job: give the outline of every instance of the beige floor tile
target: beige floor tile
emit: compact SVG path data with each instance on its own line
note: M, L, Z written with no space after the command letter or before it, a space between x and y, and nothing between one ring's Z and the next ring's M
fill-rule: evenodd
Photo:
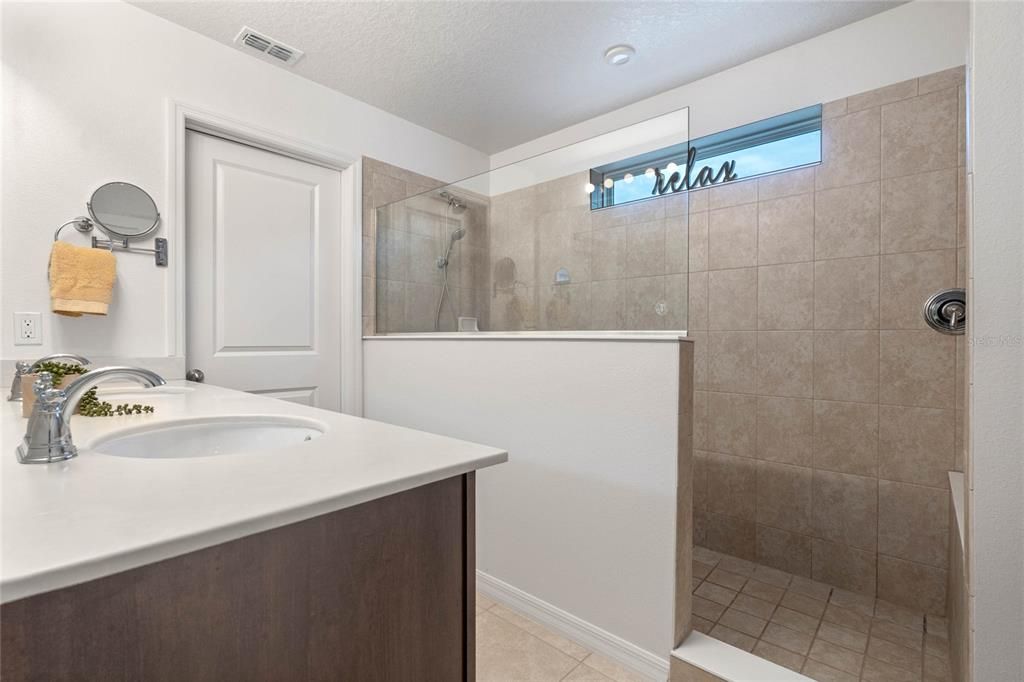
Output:
M895 623L888 621L876 618L872 623L871 635L875 637L919 651L923 650L923 633L912 629L905 628Z
M858 653L830 643L819 638L815 640L807 657L832 667L854 675L859 675L863 660L863 654Z
M871 636L868 645L868 656L875 659L912 672L920 673L922 662L920 652Z
M713 566L717 564L721 560L722 556L721 554L712 550L699 546L695 546L693 550L693 558L703 563Z
M496 602L477 591L476 594L476 606L483 610L488 610L496 604Z
M720 604L728 606L736 596L737 592L706 581L697 588L694 594Z
M748 579L744 576L730 572L718 567L707 576L707 580L713 583L735 591L739 591Z
M920 674L890 665L890 664L867 657L865 660L861 675L862 682L919 682L921 678Z
M834 644L859 653L863 653L866 651L868 638L867 634L859 632L830 623L823 622L820 626L817 635L818 638Z
M593 653L584 660L584 665L596 671L617 682L648 682L643 676L610 659L599 654Z
M831 667L817 661L808 658L802 672L804 675L813 679L817 682L857 682L858 677Z
M723 555L721 560L717 566L732 573L748 577L752 577L758 565L750 561L726 555Z
M925 635L924 641L925 651L928 654L948 658L950 645L948 639L929 633Z
M692 602L692 610L694 614L712 621L717 621L725 610L726 606L709 600L699 596L695 595Z
M789 586L789 590L817 600L828 601L832 589L829 585L813 580L799 576L794 576Z
M781 599L785 592L784 588L763 582L756 579L751 579L743 586L742 593L773 604L777 604Z
M692 626L694 630L706 634L710 633L714 626L715 622L697 615L692 615Z
M586 648L554 632L542 625L500 604L496 605L490 609L489 613L501 618L522 629L562 652L580 661L586 658L591 653Z
M820 619L826 607L826 602L821 600L816 599L791 591L787 591L781 602L782 606L815 618Z
M746 613L735 608L728 608L719 620L719 623L747 635L756 638L760 637L767 623L766 619L762 618Z
M723 625L719 624L711 631L711 636L719 640L748 652L752 651L757 641L755 638Z
M929 682L952 682L952 671L948 661L942 659L931 655L926 655L924 659L924 678Z
M829 602L845 609L848 609L869 617L873 615L874 611L875 599L871 596L861 594L838 588L834 588Z
M778 646L802 655L806 655L810 649L814 635L798 632L782 626L774 622L770 622L762 635L762 641Z
M796 631L813 636L816 632L819 623L819 619L807 615L782 606L776 609L770 621L778 623L779 624Z
M769 643L762 640L757 643L753 651L755 655L797 672L801 670L805 660L803 656Z
M775 609L775 603L762 600L741 592L736 598L730 607L760 618L766 620L770 618Z
M607 677L595 669L582 663L562 679L566 682L611 682L612 678Z
M714 570L714 566L695 559L693 562L693 576L697 578L704 579Z
M890 621L911 629L923 629L923 614L909 610L881 599L877 599L875 606L875 618Z
M871 623L871 619L867 616L855 611L837 606L836 604L829 604L823 616L823 621L865 634L869 632Z
M477 680L483 681L506 682L513 680L537 682L558 682L580 662L561 652L525 631L498 617L487 612L478 616L476 626L477 648L476 652L477 668Z
M769 567L758 565L755 569L753 576L758 581L782 588L787 588L793 577L792 575L783 571Z

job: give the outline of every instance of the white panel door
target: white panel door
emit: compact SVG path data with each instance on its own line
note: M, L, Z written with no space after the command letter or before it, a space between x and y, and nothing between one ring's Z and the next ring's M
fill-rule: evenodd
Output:
M191 131L187 135L187 360L189 368L201 368L208 383L271 396L333 410L340 410L340 286L341 176L340 172L227 140Z

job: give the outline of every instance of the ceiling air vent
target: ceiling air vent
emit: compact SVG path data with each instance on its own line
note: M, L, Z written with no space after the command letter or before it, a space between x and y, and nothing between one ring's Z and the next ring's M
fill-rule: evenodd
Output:
M288 65L294 65L304 55L302 51L275 40L248 27L243 27L234 40L235 45L255 50L270 58L274 61L278 61Z

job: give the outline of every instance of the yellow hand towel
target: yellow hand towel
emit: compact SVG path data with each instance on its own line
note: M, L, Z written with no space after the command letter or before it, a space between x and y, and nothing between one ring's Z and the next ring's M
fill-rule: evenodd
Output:
M68 316L79 316L83 314L106 315L111 298L116 275L116 257L108 250L80 247L61 241L54 241L51 253L49 271L52 312Z

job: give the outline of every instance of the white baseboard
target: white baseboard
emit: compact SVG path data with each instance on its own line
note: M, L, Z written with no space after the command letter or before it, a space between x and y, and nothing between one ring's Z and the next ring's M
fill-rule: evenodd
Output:
M561 635L578 643L591 651L602 655L652 680L667 680L669 672L669 658L656 655L513 586L478 570L477 575L477 589L486 596L524 614Z

